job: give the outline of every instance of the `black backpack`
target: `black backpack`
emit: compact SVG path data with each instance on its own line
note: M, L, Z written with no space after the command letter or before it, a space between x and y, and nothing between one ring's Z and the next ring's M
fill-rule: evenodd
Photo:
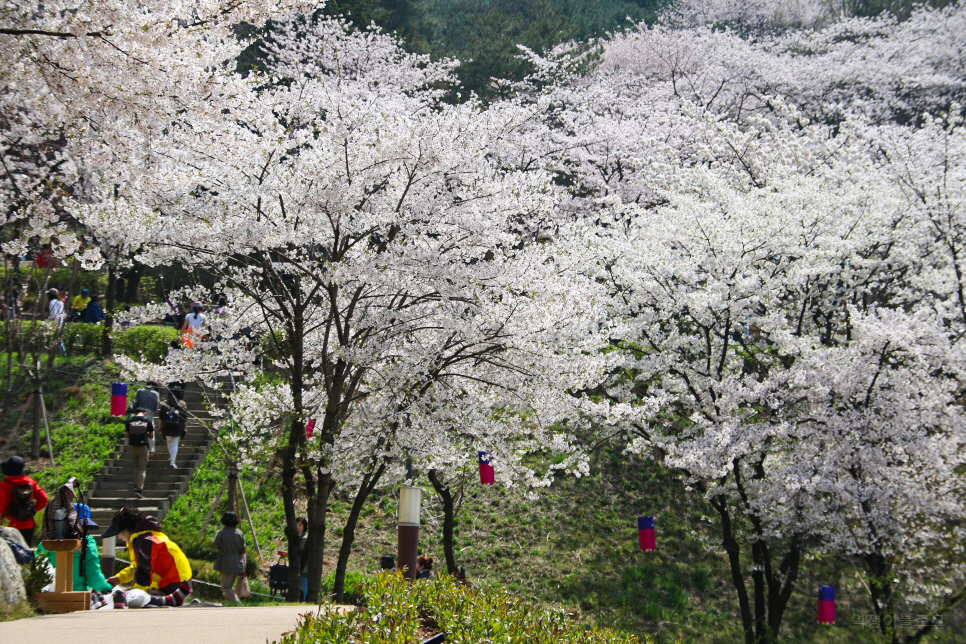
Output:
M147 432L149 420L144 417L133 417L128 423L129 441L129 445L134 446L143 446L147 445Z
M174 409L169 408L162 413L161 418L161 424L162 434L165 436L182 436L182 421L179 413Z
M36 503L33 497L33 487L29 484L14 484L10 501L6 513L14 519L18 521L27 521L32 519L36 513Z
M288 575L289 567L285 564L278 563L271 566L269 570L269 586L271 596L275 596L279 592L283 594L288 590Z

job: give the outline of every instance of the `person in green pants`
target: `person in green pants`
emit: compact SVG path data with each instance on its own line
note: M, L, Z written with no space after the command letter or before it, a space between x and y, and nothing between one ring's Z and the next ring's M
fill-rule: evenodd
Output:
M111 591L112 587L106 580L101 569L99 553L95 540L92 536L88 535L84 538L85 543L73 553L73 591L80 591L92 590L104 593ZM78 522L87 526L88 531L99 528L99 526L91 520L90 508L85 504L74 503L78 513ZM46 556L51 565L55 565L55 553L48 551L41 545L36 548L35 556Z

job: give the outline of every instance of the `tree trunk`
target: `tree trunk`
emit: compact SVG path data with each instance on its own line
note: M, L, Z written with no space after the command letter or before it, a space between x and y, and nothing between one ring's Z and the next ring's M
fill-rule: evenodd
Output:
M319 464L313 480L311 470L306 475L308 503L307 512L308 528L307 551L305 555L307 559L306 573L308 582L306 601L310 603L320 603L322 579L326 523L326 514L328 499L335 484L330 472L322 472L323 467Z
M124 273L125 281L123 291L119 290L120 299L124 302L131 304L137 303L138 300L137 295L141 279L145 271L146 266L135 260L133 266Z
M111 356L113 352L111 333L113 325L113 312L115 304L116 271L110 262L107 263L108 281L106 292L106 304L104 308L105 315L102 348L102 352L105 357Z
M443 485L439 479L435 469L431 469L428 475L429 479L442 502L444 512L443 533L443 541L444 553L448 573L455 576L459 572L455 558L454 537L455 514L453 498L448 485Z
M239 473L237 467L233 464L229 467L228 480L228 488L227 505L229 511L237 513L237 486Z
M286 523L284 531L288 545L289 585L285 599L290 602L301 602L301 592L300 573L302 557L301 538L298 532L296 522L297 518L295 508L295 489L297 434L305 432L301 422L295 419L291 423L289 442L279 451L282 463L282 497Z
M374 472L368 472L360 485L345 525L335 575L332 592L334 603L341 604L345 602L345 580L348 562L354 537L355 529L362 509L367 499L371 494L386 468L386 464L384 460Z
M728 556L733 585L738 595L740 612L746 644L755 644L754 622L742 571L740 557L740 547L734 535L735 529L731 521L730 513L727 504L727 500L723 497L715 497L709 501L718 513L721 520L722 538L722 544Z

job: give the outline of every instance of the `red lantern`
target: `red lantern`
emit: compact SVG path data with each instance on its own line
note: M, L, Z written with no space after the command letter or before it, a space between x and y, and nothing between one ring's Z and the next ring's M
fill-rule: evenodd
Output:
M828 586L821 586L819 589L818 606L818 624L835 624L835 606L834 587Z
M649 516L638 517L639 541L640 547L642 551L656 551L656 546L655 525L654 518Z
M314 431L314 428L316 424L316 420L314 419L309 419L305 426L306 436L307 439L311 439Z
M494 468L490 463L488 453L487 451L479 451L478 456L480 480L481 484L485 485L490 484L494 484L495 480Z
M127 383L112 383L111 410L111 416L120 417L126 415L127 403L127 393L128 387Z

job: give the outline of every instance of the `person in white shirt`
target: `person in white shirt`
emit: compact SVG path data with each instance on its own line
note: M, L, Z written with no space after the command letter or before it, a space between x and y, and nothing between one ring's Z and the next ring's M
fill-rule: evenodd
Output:
M195 301L191 306L192 312L186 315L181 327L181 337L183 345L189 348L193 348L193 341L196 339L203 339L203 334L201 328L206 317L201 313L202 309L202 305Z
M202 310L202 305L196 302L192 304L192 313L187 314L181 328L182 332L192 329L200 328L203 324L205 317L201 312Z
M48 320L58 321L58 322L63 320L64 308L64 304L57 289L52 288L47 291L47 296L49 300L49 311Z

